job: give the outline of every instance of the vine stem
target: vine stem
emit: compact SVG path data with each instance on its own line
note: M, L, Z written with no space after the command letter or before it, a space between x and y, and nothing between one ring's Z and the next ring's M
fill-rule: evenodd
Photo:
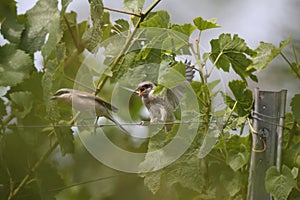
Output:
M145 18L154 8L161 0L157 0L151 4L146 10L147 11L143 12L139 15L139 19L135 26L133 31L129 35L123 47L118 55L115 59L111 66L111 69L109 70L113 71L122 58L123 54L127 51L134 36L137 32L140 25L144 20ZM104 76L104 78L98 82L95 92L95 95L97 95L101 90L108 79L108 76Z
M283 58L288 64L292 70L296 75L299 79L300 77L300 73L294 68L292 63L287 59L285 55L281 52L280 54ZM297 58L295 53L294 52L295 59L298 64Z
M58 147L59 143L57 139L54 143L36 163L31 167L29 171L25 176L20 183L9 195L8 200L11 200L14 196L18 195L17 194L21 189L23 187L27 184L30 177L39 167L51 154L57 147ZM69 125L73 125L75 121L78 117L80 113L79 111L68 123ZM53 130L51 133L52 133L55 131Z
M31 168L30 170L22 180L20 184L16 187L10 195L9 194L8 200L11 200L14 196L18 195L17 194L24 185L26 185L30 177L37 169L50 155L56 148L59 144L59 143L57 140L48 150Z
M235 101L235 102L232 109L230 111L229 115L226 120L223 126L223 129L221 130L225 130L224 129L227 125L229 122L230 118L232 115L237 105L238 101Z
M114 8L103 7L103 9L108 10L114 12L120 13L124 14L131 15L138 17L142 17L140 16L142 15L134 13L121 10L113 9Z

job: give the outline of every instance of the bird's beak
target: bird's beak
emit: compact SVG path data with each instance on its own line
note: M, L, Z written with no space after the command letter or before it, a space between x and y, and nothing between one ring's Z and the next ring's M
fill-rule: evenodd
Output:
M121 87L124 89L135 94L135 95L139 95L139 92L136 90L131 89L126 87Z
M55 96L52 96L51 95L50 100L54 100L58 97Z
M141 88L140 88L138 93L140 93L137 95L142 96L145 91L145 89Z

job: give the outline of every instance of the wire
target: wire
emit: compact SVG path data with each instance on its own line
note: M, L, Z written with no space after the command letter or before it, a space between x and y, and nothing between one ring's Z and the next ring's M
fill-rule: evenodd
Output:
M65 190L70 188L78 186L87 184L92 183L94 183L100 181L107 180L111 178L116 178L121 176L132 175L130 174L118 174L114 175L105 177L101 177L94 179L80 182L71 184L69 185L58 188L50 189L49 192L53 192Z
M166 125L183 124L189 124L204 123L208 123L204 121L192 121L190 122L169 122L145 123L120 123L120 125L125 126L141 126L158 125ZM22 125L18 125L14 127L21 128L42 128L63 127L68 127L72 126L79 127L95 127L95 125L93 124L79 124L75 125ZM101 125L97 125L96 127L116 126L118 126L115 124L99 124ZM218 123L215 121L210 121L213 123Z
M262 137L262 134L261 134L254 129L250 121L249 117L247 117L247 121L250 128L251 133L255 134L257 136L255 140L255 144L259 144L258 143L257 137L259 137L263 143L263 149L258 149L255 147L252 148L252 151L255 152L265 152L267 148L266 141L265 142L265 137Z

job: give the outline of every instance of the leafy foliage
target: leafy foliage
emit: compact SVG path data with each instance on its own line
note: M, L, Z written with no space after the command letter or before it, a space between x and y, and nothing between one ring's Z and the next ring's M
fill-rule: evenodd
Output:
M122 14L133 14L130 20L123 18L112 21L110 17L110 9L105 7L102 0L89 0L91 21L77 22L77 13L67 9L72 0L62 0L58 7L58 0L38 0L34 6L23 15L17 15L17 5L15 1L0 1L1 34L9 42L0 48L0 199L53 199L57 197L63 199L127 199L245 199L247 191L249 160L250 156L250 139L231 132L243 128L253 104L252 92L247 88L247 80L258 81L254 73L265 69L277 55L281 55L284 48L290 43L289 39L282 42L278 48L271 44L262 42L254 51L248 47L245 41L236 34L223 33L217 38L210 41L211 48L209 52L200 52L200 39L202 31L209 31L220 27L214 19L206 20L197 16L192 23L172 24L169 12L160 10L151 11L160 1L155 1L148 8L144 8L145 0L124 0ZM84 90L91 89L110 100L113 87L120 83L127 87L134 88L142 81L151 81L158 84L156 94L164 94L169 89L175 89L184 84L192 91L197 105L188 97L183 97L180 106L176 112L177 119L188 119L186 124L175 124L167 135L163 129L143 142L139 147L134 139L124 137L111 127L106 128L112 134L107 134L114 144L120 144L126 151L146 152L144 160L140 165L141 176L123 176L101 182L85 185L87 177L114 175L115 171L101 165L90 156L79 141L77 129L72 125L86 126L85 122L76 122L77 115L72 115L71 108L50 100L51 95L58 89L63 87L70 88L78 87ZM286 115L282 172L278 172L273 166L268 170L266 178L266 189L279 200L300 195L299 188L300 182L298 170L300 166L300 128L299 93L292 98L290 105L292 113ZM214 69L237 74L242 80L232 80L227 84L232 94L225 94L219 89L221 81L210 79ZM190 144L180 156L169 165L165 166L175 156L161 149L174 140L180 144ZM144 120L141 101L134 96L128 100L132 119L137 120ZM186 84L184 74L186 66L194 69L200 78ZM288 62L294 74L300 79L299 64L296 57L294 62ZM195 130L195 136L179 137L177 133L181 126L186 131ZM34 59L37 52L41 52L43 62L38 72ZM215 109L213 102L218 96L223 97L223 106L220 110ZM194 57L195 65L178 61L178 57ZM80 186L74 190L63 190L76 185L78 181ZM195 32L198 36L194 44L190 42ZM119 118L123 120L123 107L119 107L120 114ZM101 64L95 61L94 57L101 58ZM149 191L142 186L141 177ZM135 193L128 193L134 187ZM99 57L98 50L104 51ZM180 113L183 106L187 109ZM114 155L118 159L127 159ZM59 145L61 151L56 151Z
M211 40L212 53L211 51L210 58L212 61L218 68L228 72L231 66L236 73L243 79L247 78L249 76L252 80L257 81L256 75L253 75L254 70L248 68L253 62L246 56L253 56L257 53L250 49L246 44L244 40L235 35L232 37L228 34L221 34L218 39Z
M291 169L290 170L287 166L283 165L281 174L275 167L273 167L269 168L266 174L266 190L270 193L277 199L287 199L288 196L292 189L295 185L295 181L292 174Z

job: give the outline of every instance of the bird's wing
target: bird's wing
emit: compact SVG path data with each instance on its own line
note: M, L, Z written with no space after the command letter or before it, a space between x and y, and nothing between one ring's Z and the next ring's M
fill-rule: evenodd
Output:
M184 64L186 65L185 68L186 79L188 82L192 82L192 80L194 77L195 72L194 67L195 66L191 66L191 61L189 61L185 60Z
M183 83L177 86L172 89L168 89L167 92L166 96L167 104L168 102L170 106L171 105L173 110L176 110L178 106L184 95L184 91L186 87L186 83ZM188 82L192 82L193 77L194 79L194 74L195 72L193 68L193 67L189 66L191 65L191 62L189 62L185 61L186 67L185 66L186 79Z
M82 92L76 95L83 97L81 98L92 99L99 103L105 107L109 110L114 111L112 112L117 112L118 110L118 108L117 108L104 100L99 97L95 96L91 96L90 94L85 92Z

